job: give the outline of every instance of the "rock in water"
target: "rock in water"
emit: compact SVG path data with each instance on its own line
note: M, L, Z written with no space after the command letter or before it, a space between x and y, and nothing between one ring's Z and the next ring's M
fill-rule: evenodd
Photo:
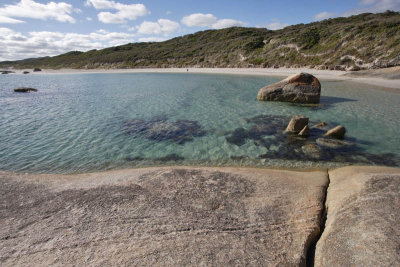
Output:
M17 88L16 89L15 87L14 92L25 93L33 92L37 92L38 90L34 88L24 87L19 87Z
M332 137L335 138L339 139L343 139L346 132L346 129L342 126L340 125L334 128L329 130L324 136Z
M321 122L319 123L314 125L310 128L323 128L327 126L327 123L325 122Z
M264 87L260 89L257 96L258 100L267 101L277 101L299 103L304 103L315 104L320 102L320 97L321 87L320 83L318 79L312 75L307 73L301 73L296 75L291 76L280 82Z
M301 148L304 154L310 158L315 159L320 159L321 157L321 151L320 147L314 144L310 143L303 146Z
M308 125L309 118L302 116L296 116L292 117L286 129L287 132L296 134L300 132L304 127Z
M306 137L310 136L310 130L308 126L306 125L299 133L298 135L302 137Z

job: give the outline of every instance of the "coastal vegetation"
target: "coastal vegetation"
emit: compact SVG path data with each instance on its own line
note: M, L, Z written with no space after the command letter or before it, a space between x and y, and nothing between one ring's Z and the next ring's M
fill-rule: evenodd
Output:
M0 67L29 68L83 68L87 69L102 68L152 68L185 67L306 67L322 69L373 69L400 65L400 13L388 11L377 14L367 13L355 16L334 18L312 23L289 26L283 29L274 31L263 28L255 28L235 27L218 30L207 30L161 42L134 43L97 50L93 50L85 52L75 51L52 57L33 58L24 60L0 62Z

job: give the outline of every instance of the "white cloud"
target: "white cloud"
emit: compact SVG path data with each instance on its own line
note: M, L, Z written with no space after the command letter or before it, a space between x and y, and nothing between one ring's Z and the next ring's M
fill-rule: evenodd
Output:
M141 42L161 42L166 40L166 38L160 37L141 37L143 38L139 38L138 41Z
M94 49L98 49L128 43L133 41L133 35L131 34L119 32L110 32L103 30L101 30L87 34L67 33L42 31L36 32L30 32L25 35L7 28L0 28L0 47L3 47L0 51L0 60L11 60L35 57L58 55L66 52L75 50L80 51L86 51Z
M181 21L184 25L191 27L210 27L214 29L219 29L231 27L236 26L243 26L247 24L243 22L238 20L230 19L221 19L217 20L217 18L212 14L208 14L196 13L183 17Z
M192 27L205 27L210 26L217 22L217 18L214 15L210 14L195 13L184 17L182 19L182 23L187 26Z
M24 21L13 19L16 18L28 18L45 20L48 19L53 19L62 22L66 22L75 23L75 19L70 15L74 12L80 12L73 8L70 4L63 2L56 3L52 2L45 4L38 3L32 0L19 0L21 1L15 4L5 5L0 8L0 23L20 23Z
M335 13L326 12L322 12L318 14L313 17L314 21L318 21L334 17L336 16Z
M274 21L270 23L268 23L266 24L266 28L270 30L277 30L282 29L290 25L286 23L282 23L278 21Z
M87 17L86 20L88 21L92 21L92 18L91 17Z
M211 26L214 29L218 29L227 28L235 26L245 26L246 24L244 22L232 19L221 19L219 20Z
M138 33L145 34L161 34L168 35L175 31L179 28L179 23L166 19L160 19L156 22L150 22L146 21L136 27L138 31Z
M400 11L400 0L360 0L358 4L359 7L348 11L343 14L344 16L348 16L355 15L367 12L375 13L387 11L387 10Z
M135 20L139 17L144 16L150 13L147 9L145 5L141 4L122 4L117 2L106 0L87 0L85 3L86 6L92 6L96 9L101 9L99 10L108 9L116 10L116 13L108 12L99 12L98 17L99 21L106 23L125 23L129 20Z

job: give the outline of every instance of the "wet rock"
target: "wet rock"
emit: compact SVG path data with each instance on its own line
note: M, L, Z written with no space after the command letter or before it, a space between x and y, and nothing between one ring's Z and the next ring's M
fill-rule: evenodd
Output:
M38 72L43 71L39 68L35 68L34 67L33 72Z
M351 142L340 140L328 138L318 138L317 140L316 138L316 143L321 146L330 148L335 149L339 149L350 148L355 146L355 144Z
M231 168L146 168L74 175L28 175L0 172L0 255L1 266L40 266L44 265L77 266L109 266L114 265L131 266L244 266L248 265L261 266L305 266L308 247L317 238L320 228L326 188L328 183L326 171L304 172Z
M317 78L310 74L306 73L302 73L295 75L291 76L280 82L264 87L259 90L257 98L262 101L279 101L283 102L304 103L315 104L320 102L320 97L321 87L320 83Z
M296 116L292 117L286 129L286 132L291 133L298 134L304 127L308 125L309 118L302 116Z
M38 90L34 88L24 87L17 87L19 88L15 88L14 91L15 92L22 93L37 92Z
M320 147L314 144L310 143L303 146L301 148L304 154L308 157L314 159L320 159L321 157L321 151Z
M23 71L23 74L29 74L31 72L27 71Z
M302 137L309 137L310 135L310 130L308 126L306 125L299 133L298 135Z
M205 132L200 125L196 121L184 120L179 120L174 122L168 121L164 118L157 118L149 120L134 119L123 122L122 128L124 132L130 135L137 136L142 136L150 140L163 141L170 141L175 142L179 144L183 144L188 141L192 141L194 137L204 136Z
M346 131L346 129L342 126L340 125L334 128L329 130L324 136L335 138L342 139L344 138Z
M376 167L365 167L348 167L329 171L330 184L328 190L326 204L328 213L324 231L316 246L315 261L315 266L400 266L400 256L399 252L400 244L400 169L396 168Z
M328 125L327 124L326 122L321 122L317 124L316 124L310 127L313 128L324 128Z

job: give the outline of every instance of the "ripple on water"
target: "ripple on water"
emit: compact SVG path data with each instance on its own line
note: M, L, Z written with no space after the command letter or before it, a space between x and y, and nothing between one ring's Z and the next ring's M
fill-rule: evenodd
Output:
M400 166L400 130L398 126L400 94L375 90L369 86L342 82L328 83L322 82L321 105L308 106L271 102L257 102L256 97L259 88L279 80L279 78L243 76L192 74L109 74L43 75L2 75L0 85L0 169L33 172L58 172L65 173L94 171L142 166L179 164L183 165L244 166L275 166L291 168L325 166L339 166L345 164L374 164ZM346 141L353 145L327 144L326 140L318 140L326 129L312 129L310 138L304 139L286 135L283 131L291 116L299 114L310 117L310 125L322 121L328 122L328 128L341 124L347 128ZM13 87L28 86L38 88L39 93L27 95L19 95L12 92Z

